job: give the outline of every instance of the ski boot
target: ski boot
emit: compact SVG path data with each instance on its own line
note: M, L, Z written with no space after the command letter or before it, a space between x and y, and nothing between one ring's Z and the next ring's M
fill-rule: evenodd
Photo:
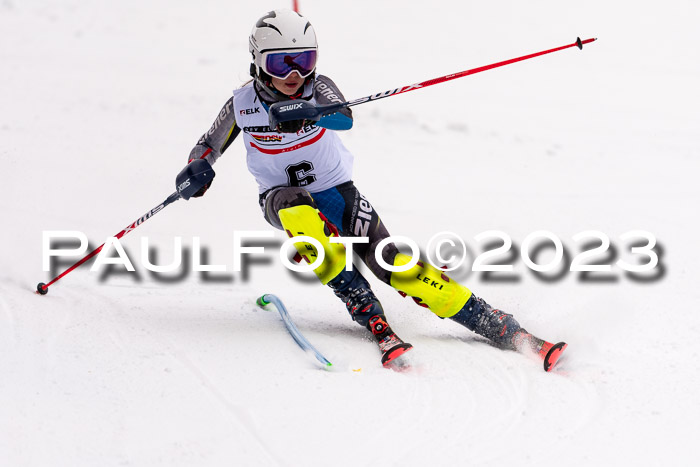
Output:
M404 362L396 360L411 349L412 345L403 341L398 337L385 320L385 316L381 314L370 318L368 326L377 341L379 348L382 353L382 365L385 367L395 366L398 368L402 368L406 366Z
M353 320L370 330L375 338L382 353L382 365L388 367L395 363L396 359L412 348L411 344L405 342L396 335L388 324L382 307L365 278L356 270L351 271L343 270L339 275L328 283L335 293L346 305L347 309Z
M534 353L543 360L544 371L550 371L558 361L567 344L563 342L553 344L534 336L521 327L511 314L506 313L492 307L481 298L472 295L462 309L455 315L450 318L478 334L491 340L497 347L507 350L512 350L524 353L529 351Z

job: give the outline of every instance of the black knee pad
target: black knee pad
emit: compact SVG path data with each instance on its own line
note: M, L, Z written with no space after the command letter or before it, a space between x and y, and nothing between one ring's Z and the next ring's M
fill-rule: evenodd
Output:
M278 213L280 210L301 205L306 205L317 208L312 196L308 191L303 188L297 187L277 187L268 191L261 196L260 203L266 220L274 227L281 230L282 226Z

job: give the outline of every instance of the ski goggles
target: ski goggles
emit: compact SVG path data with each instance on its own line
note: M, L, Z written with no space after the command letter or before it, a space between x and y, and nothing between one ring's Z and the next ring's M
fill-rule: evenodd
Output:
M262 67L263 71L269 75L281 79L286 79L293 71L297 71L302 78L306 78L314 71L316 63L317 50L305 50L303 51L273 52L267 52L263 54Z

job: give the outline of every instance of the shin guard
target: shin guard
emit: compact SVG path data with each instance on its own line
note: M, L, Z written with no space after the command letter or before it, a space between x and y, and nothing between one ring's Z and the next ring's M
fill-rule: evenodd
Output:
M451 279L441 271L429 264L420 261L414 266L405 272L391 272L391 285L404 295L411 296L420 305L428 308L439 317L448 318L458 313L473 294L470 290ZM412 257L400 253L395 256L394 266L402 266L408 264Z
M345 268L346 252L344 245L340 243L330 243L330 237L339 236L337 228L325 218L321 212L309 205L300 205L280 210L278 213L281 223L289 237L304 236L312 237L322 245L324 252L324 260L314 271L324 285L337 276ZM294 244L296 249L307 263L313 263L319 257L315 246L310 243L301 241Z

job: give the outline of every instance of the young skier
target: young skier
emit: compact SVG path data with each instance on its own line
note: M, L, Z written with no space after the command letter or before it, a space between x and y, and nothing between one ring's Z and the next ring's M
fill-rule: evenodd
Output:
M330 236L367 237L369 242L354 244L354 250L376 277L442 318L448 318L489 339L499 348L515 350L531 349L540 355L548 372L567 344L561 343L555 345L535 337L524 330L512 316L492 307L483 300L430 264L420 261L405 272L390 272L380 266L375 257L376 246L390 234L373 206L356 188L351 178L353 156L343 145L335 131L351 129L353 122L351 110L346 108L317 122L283 121L274 128L270 128L268 109L277 102L303 100L315 105L343 102L344 97L330 78L316 73L317 43L314 29L306 18L290 10L274 10L257 20L249 39L249 49L252 54L250 73L253 79L235 91L225 104L210 130L204 134L189 154L189 162L204 158L212 165L241 132L247 152L247 166L259 185L259 202L266 220L277 229L284 229L289 236L307 235L320 242L324 249L325 260L314 272L345 304L352 318L371 332L378 342L384 366L388 366L413 347L397 336L390 327L381 305L366 279L354 267L351 272L345 269L345 246L330 242ZM400 252L392 242L381 250L381 256L388 265L405 266L412 260ZM316 257L316 249L311 243L299 242L294 246L308 263ZM193 196L202 196L210 186L210 182Z

